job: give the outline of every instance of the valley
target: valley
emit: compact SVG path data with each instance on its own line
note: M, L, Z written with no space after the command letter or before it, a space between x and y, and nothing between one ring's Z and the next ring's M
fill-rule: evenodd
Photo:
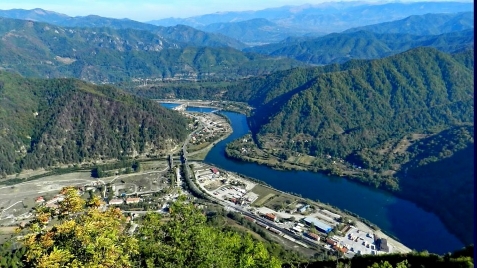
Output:
M98 194L108 202L110 206L120 207L126 214L141 215L148 211L155 211L161 213L166 213L170 202L176 200L179 195L185 195L195 199L184 184L178 172L180 168L176 163L180 161L176 160L161 160L142 162L140 170L130 174L121 174L121 169L112 170L120 175L93 177L91 172L86 171L69 173L61 175L46 176L30 181L25 177L26 182L0 187L1 204L0 225L5 226L17 225L24 226L33 216L31 210L40 204L55 209L64 197L55 193L68 186L73 186L79 190L84 199ZM337 230L331 234L321 233L320 243L302 236L301 231L297 232L295 225L300 226L305 214L310 217L309 213L303 214L289 214L282 211L278 212L274 211L276 205L268 204L270 199L276 195L283 201L297 206L307 204L313 208L326 208L320 217L327 219L332 226L342 229L360 230L366 234L375 233L381 238L387 239L389 247L386 251L381 252L376 248L373 238L368 246L361 249L357 246L344 256L351 258L356 252L364 254L381 254L387 252L409 252L411 250L378 230L376 226L370 227L354 217L339 211L340 215L329 211L337 211L336 208L281 192L268 187L265 188L256 182L247 180L243 176L222 170L218 171L215 167L199 162L190 162L193 167L197 184L207 194L212 195L218 192L217 186L204 186L204 182L216 182L220 185L223 178L229 182L225 185L235 185L237 190L245 184L245 190L258 201L252 204L254 208L243 204L237 206L240 202L228 198L216 200L228 210L239 212L243 210L251 212L241 212L240 214L254 214L250 216L266 223L265 227L272 226L285 231L288 235L279 233L277 237L283 237L289 240L285 245L290 242L300 246L291 248L306 255L311 251L312 255L334 247L347 253L345 235ZM221 118L212 114L191 112L185 114L194 118L201 124L189 137L194 138L212 125L223 125L226 129L231 127L226 120L221 122ZM267 213L263 212L280 214L280 219L275 220L281 227L262 218ZM222 134L213 140L214 145L231 134L230 130L228 134ZM335 215L336 221L324 215ZM357 227L349 227L350 222ZM197 106L190 109L203 109ZM317 230L309 229L313 234ZM197 152L191 151L190 156ZM208 104L202 102L203 107ZM189 139L190 144L194 139ZM342 215L346 220L341 219Z
M181 9L182 18L155 19L167 9L155 5L133 7L145 18L139 21L101 15L126 7L126 3L110 9L94 9L102 0L81 7L99 15L68 15L43 9L44 3L33 9L0 9L0 267L373 267L473 267L474 211L474 12L470 2L391 2L383 3L343 2L315 3L242 11L229 11L183 17L194 8Z

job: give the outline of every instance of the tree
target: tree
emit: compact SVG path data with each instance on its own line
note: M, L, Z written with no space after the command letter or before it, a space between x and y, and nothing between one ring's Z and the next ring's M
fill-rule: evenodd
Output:
M93 198L89 208L84 208L84 202L74 188L64 188L65 200L60 203L61 220L50 229L42 228L37 222L44 222L45 211L40 210L36 215L36 222L28 228L29 233L24 236L22 241L26 251L23 259L28 265L38 267L132 267L134 259L138 252L138 242L136 238L127 235L125 218L119 209L111 208L103 212L97 209L97 198Z
M205 216L191 204L185 204L182 198L170 206L171 219L165 222L161 220L161 216L156 213L150 213L145 216L143 224L140 228L138 236L144 238L139 241L142 262L142 266L151 267L275 267L281 267L281 262L268 252L262 243L253 240L251 236L243 237L236 232L226 231L207 225Z
M375 263L372 265L367 268L393 268L393 266L387 261L382 261L379 263Z
M370 266L367 267L369 268L393 268L393 266L387 261L382 261L379 263L374 263ZM396 264L395 268L405 268L409 267L409 264L407 260L403 260L403 261Z
M142 170L141 163L139 161L135 161L132 166L132 167L135 173L136 172L140 172Z
M212 267L258 267L281 267L281 262L268 251L264 244L253 239L250 235L244 236L236 232L208 225L205 215L193 205L185 203L185 196L170 206L170 219L165 221L159 213L149 213L144 217L135 236L129 235L126 220L119 209L111 208L103 212L97 208L101 203L100 199L96 196L90 199L86 207L78 193L74 188L69 187L62 190L65 197L64 201L60 202L61 212L59 221L50 228L46 226L53 214L47 207L38 207L35 219L31 224L22 240L24 249L23 262L27 267Z

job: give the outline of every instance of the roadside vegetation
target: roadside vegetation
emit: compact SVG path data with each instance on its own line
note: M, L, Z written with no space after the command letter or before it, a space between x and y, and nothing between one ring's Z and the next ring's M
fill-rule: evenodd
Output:
M75 188L67 187L60 192L66 197L55 211L41 206L36 208L35 217L24 229L18 229L19 241L13 239L0 247L0 264L5 267L143 267L267 267L339 267L413 267L417 265L421 267L472 267L473 261L469 254L474 249L470 247L458 252L441 256L425 252L417 253L357 257L350 260L338 259L325 251L316 255L317 260L306 262L302 256L287 251L270 240L264 230L235 213L226 213L227 217L250 229L254 233L226 224L227 220L220 208L206 208L202 205L194 205L181 198L170 206L170 215L164 216L157 213L149 213L142 217L125 217L119 208L99 209L103 204L99 198L93 195L86 200L82 199ZM261 238L257 237L252 233L258 234Z

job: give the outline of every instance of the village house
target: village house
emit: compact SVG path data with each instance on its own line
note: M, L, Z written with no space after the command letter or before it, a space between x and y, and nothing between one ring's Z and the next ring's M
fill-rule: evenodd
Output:
M112 199L109 201L109 205L120 205L124 203L124 200L122 199Z
M127 198L126 200L126 204L135 204L140 202L142 200L139 198Z

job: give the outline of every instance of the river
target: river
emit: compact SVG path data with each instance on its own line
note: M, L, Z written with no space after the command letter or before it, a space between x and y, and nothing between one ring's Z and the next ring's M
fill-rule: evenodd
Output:
M398 238L400 242L412 249L421 251L426 250L433 253L442 254L463 248L464 244L448 231L442 222L435 214L428 212L409 201L394 196L384 191L370 188L343 178L330 176L318 173L302 171L278 171L266 166L233 160L225 157L225 150L226 144L248 133L249 129L245 115L231 112L221 112L229 118L234 132L228 137L215 145L203 161L223 169L242 174L246 176L260 180L281 191L297 193L303 197L329 204L355 213L377 225L381 230ZM194 111L209 112L215 109L188 107L186 111Z

